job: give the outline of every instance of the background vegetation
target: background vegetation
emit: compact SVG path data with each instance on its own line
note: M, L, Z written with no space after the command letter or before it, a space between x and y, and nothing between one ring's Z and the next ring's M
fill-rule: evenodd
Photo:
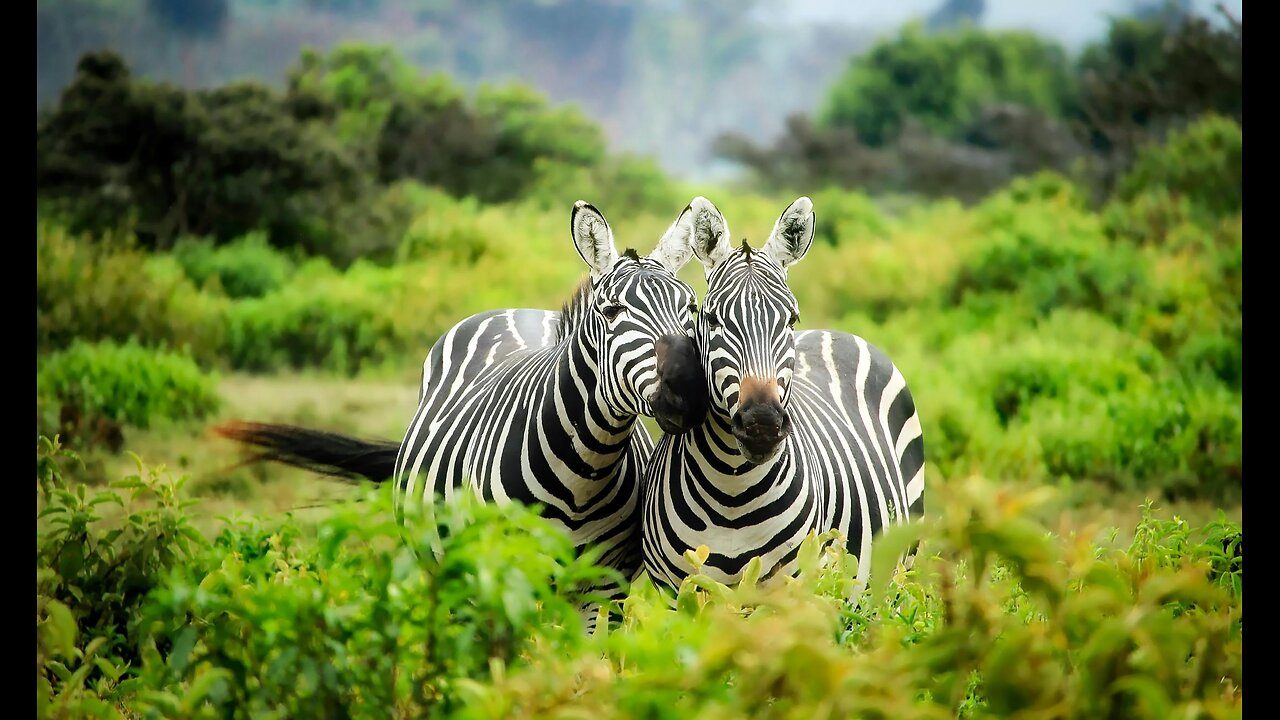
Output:
M142 78L114 51L85 53L59 97L37 115L37 437L37 480L37 682L41 716L370 716L577 717L582 716L975 717L1013 714L1237 717L1241 714L1242 288L1241 24L1159 13L1114 21L1108 36L1075 55L1037 36L932 25L909 27L853 57L818 102L767 147L730 134L715 147L753 171L748 182L718 187L670 179L653 160L613 152L598 122L523 85L471 87L384 47L352 44L296 57L277 86L242 80L194 89ZM805 326L853 331L887 351L908 377L924 420L931 518L915 528L927 551L911 572L879 567L858 603L847 601L854 560L814 542L800 579L728 590L695 575L669 607L644 580L633 589L623 626L590 641L581 637L568 588L600 572L525 510L459 506L440 517L441 528L396 528L383 497L281 469L237 465L235 452L204 434L208 422L229 417L284 421L371 436L397 437L412 409L421 359L436 337L467 314L496 307L558 307L584 271L564 232L572 201L587 198L606 212L623 244L645 252L695 193L717 202L737 235L759 244L780 210L799 193L814 198L819 242L791 275ZM138 12L181 27L195 49L223 25L215 2L200 17L167 15L170 3L106 4L92 12ZM181 480L120 454L126 447L174 468ZM434 532L451 544L442 561L420 552ZM914 537L886 536L887 557ZM69 24L62 5L37 8ZM702 290L696 262L682 276Z

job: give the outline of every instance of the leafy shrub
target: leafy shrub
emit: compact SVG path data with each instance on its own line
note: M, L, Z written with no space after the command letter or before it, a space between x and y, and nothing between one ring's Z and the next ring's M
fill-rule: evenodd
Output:
M139 473L112 483L111 488L88 496L83 485L73 487L65 481L60 464L78 459L43 436L37 442L37 713L40 718L83 713L99 716L115 701L136 691L128 677L130 667L139 666L144 649L168 649L169 639L153 637L139 623L143 604L171 568L192 567L202 559L207 542L192 526L179 495L183 482L145 469L139 461ZM128 491L127 500L117 491Z
M1171 496L1197 496L1236 501L1240 496L1242 471L1241 458L1242 426L1240 396L1219 388L1208 389L1171 381L1149 390L1134 389L1102 395L1075 394L1063 403L1041 405L1028 415L1029 431L1039 438L1050 474L1103 480L1125 489L1160 490Z
M538 653L527 666L476 688L465 717L687 717L691 716L940 718L1001 716L1038 711L1072 719L1114 714L1156 718L1190 711L1239 717L1241 670L1239 528L1221 522L1200 530L1145 514L1129 549L1058 540L1035 519L1046 503L1045 492L1009 493L976 481L946 490L945 512L882 538L874 546L871 589L851 604L849 574L856 565L838 543L819 551L815 537L807 541L808 567L797 578L728 588L698 573L685 580L671 610L642 579L627 601L627 624L608 638L606 656ZM922 536L927 552L910 572L894 571L897 553Z
M293 270L292 261L269 245L265 233L257 232L217 247L210 241L187 240L178 242L173 254L189 278L198 286L205 286L215 280L219 288L232 298L259 297L278 288L287 281Z
M952 280L949 291L952 302L965 302L983 308L1009 294L1037 315L1045 315L1056 308L1083 308L1117 319L1125 318L1131 308L1128 301L1146 281L1142 260L1130 247L1109 244L1095 216L1069 210L1075 199L1067 195L1064 202L1011 205L998 196L983 208L988 221L979 228L990 238Z
M824 214L815 231L815 239L821 239L833 246L843 242L863 242L869 239L881 239L888 235L890 226L883 214L871 199L860 193L828 190L812 196L816 208Z
M501 215L493 212L485 212L474 198L456 200L441 191L428 190L425 194L422 210L406 230L398 250L398 256L401 260L413 258L433 258L452 262L462 266L473 265L490 250L490 245L504 238L507 230L503 225Z
M98 240L72 235L56 224L40 223L37 227L37 351L65 348L77 339L85 341L134 339L146 344L189 349L200 358L210 358L216 350L221 331L219 302L198 292L180 270L172 273L162 258L147 255L131 247L125 240L109 236Z
M575 553L567 537L527 509L464 502L436 504L434 515L397 525L385 490L304 528L296 520L232 521L209 543L191 530L176 495L181 484L138 477L121 484L157 501L120 522L97 518L95 508L120 501L110 493L71 492L61 480L52 443L41 442L38 457L37 616L38 715L119 713L169 716L282 715L505 717L880 716L919 718L1003 716L1032 710L1069 718L1117 715L1160 718L1200 711L1215 717L1240 717L1242 672L1242 532L1223 517L1201 529L1157 516L1150 503L1122 541L1090 527L1079 537L1056 538L1042 524L1055 505L1052 490L1001 488L976 478L934 486L940 512L881 536L872 547L870 588L854 580L859 563L834 533L810 537L798 548L798 576L760 579L758 560L749 564L743 584L730 589L695 571L672 596L639 577L623 605L622 625L585 639L571 590L606 576ZM911 571L898 565L901 552L919 540L922 548ZM686 553L696 569L708 547Z
M582 623L576 606L565 591L603 576L586 558L577 558L568 537L526 509L469 503L437 505L435 520L404 531L393 521L388 494L379 494L373 516L368 508L342 510L319 527L314 541L304 543L297 533L236 528L224 532L215 543L214 556L225 558L212 572L178 573L155 598L144 622L154 634L175 637L173 653L150 656L140 676L158 690L144 704L164 714L202 705L214 712L282 713L291 716L337 713L357 717L377 717L396 707L427 716L446 716L460 709L465 688L519 660L534 645L571 653L583 647Z
M1131 200L1151 188L1161 188L1175 197L1185 198L1193 208L1213 218L1228 216L1242 210L1242 128L1234 119L1210 115L1173 134L1163 144L1152 144L1141 149L1133 167L1119 180L1115 194L1119 200Z
M151 349L132 343L120 345L111 342L90 344L77 341L70 348L39 358L37 365L37 412L44 406L45 427L56 426L58 430L88 440L85 434L96 429L101 421L144 428L164 422L201 418L215 411L220 405L215 378L203 372L189 356Z
M1166 252L1146 251L1153 281L1141 296L1127 325L1166 354L1186 377L1205 376L1238 390L1242 381L1242 216L1238 214L1209 228L1191 224L1178 225L1169 231Z

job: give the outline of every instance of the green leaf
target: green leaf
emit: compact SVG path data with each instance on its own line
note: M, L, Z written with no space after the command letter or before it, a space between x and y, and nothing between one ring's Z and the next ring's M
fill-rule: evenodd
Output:
M201 673L191 684L181 701L180 716L189 717L193 715L198 707L206 701L211 696L219 696L224 694L224 687L231 677L227 669L217 668Z
M743 570L741 579L739 583L739 588L747 590L755 589L762 571L762 562L759 556L755 556L750 559Z
M167 659L167 664L176 677L183 677L197 638L197 632L195 627L188 625L179 630Z
M927 524L923 520L902 525L895 526L889 529L873 542L870 575L869 582L874 602L883 597L900 558L908 549L924 535Z
M1153 677L1141 675L1130 675L1116 680L1114 684L1115 689L1126 691L1134 697L1140 707L1145 708L1144 716L1154 718L1166 718L1174 716L1174 709L1172 699L1168 697L1166 689Z
M686 577L677 595L676 602L677 610L691 616L696 616L700 609L700 604L697 595L697 589L695 584L691 581L691 577Z
M51 644L61 657L70 657L75 647L78 633L78 628L74 617L69 608L55 600L50 600L45 609L47 620L45 627Z
M820 543L816 531L811 530L802 542L797 554L797 567L800 574L809 575L816 572L818 568L820 552Z
M118 669L109 661L101 657L96 657L93 662L102 673L102 674L113 682L118 680L122 671Z
M57 676L59 680L65 683L72 678L72 673L62 662L54 660L49 662L46 666Z

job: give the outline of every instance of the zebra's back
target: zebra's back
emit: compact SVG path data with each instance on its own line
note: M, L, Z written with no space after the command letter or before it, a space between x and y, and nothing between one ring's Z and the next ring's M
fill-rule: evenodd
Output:
M481 313L461 321L435 343L425 360L419 406L405 433L395 469L402 512L432 501L433 494L449 499L461 489L475 494L486 502L540 504L544 516L567 531L578 546L606 544L605 562L626 571L639 566L636 521L639 472L652 450L652 441L641 425L620 449L626 456L616 475L587 484L575 481L588 439L576 429L560 426L561 407L552 398L559 380L554 371L560 351L555 342L559 313L541 310L515 309ZM576 401L571 393L561 393L559 403Z
M837 331L813 330L798 332L795 382L789 410L796 425L794 439L802 446L807 465L823 496L825 522L822 529L835 528L847 533L850 550L865 559L873 537L889 526L923 515L924 450L917 410L903 375L885 353L859 336Z

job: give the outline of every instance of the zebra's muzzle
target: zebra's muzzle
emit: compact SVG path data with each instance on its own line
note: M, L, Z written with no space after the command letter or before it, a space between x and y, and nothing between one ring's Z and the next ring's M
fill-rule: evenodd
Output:
M705 378L698 352L692 340L684 335L664 335L658 339L655 349L658 380L657 386L647 400L661 429L668 434L682 434L701 424L706 417L708 406Z
M792 428L790 417L775 398L744 403L738 412L731 419L731 431L738 443L739 449L748 462L755 464L761 464L773 459L781 449Z

